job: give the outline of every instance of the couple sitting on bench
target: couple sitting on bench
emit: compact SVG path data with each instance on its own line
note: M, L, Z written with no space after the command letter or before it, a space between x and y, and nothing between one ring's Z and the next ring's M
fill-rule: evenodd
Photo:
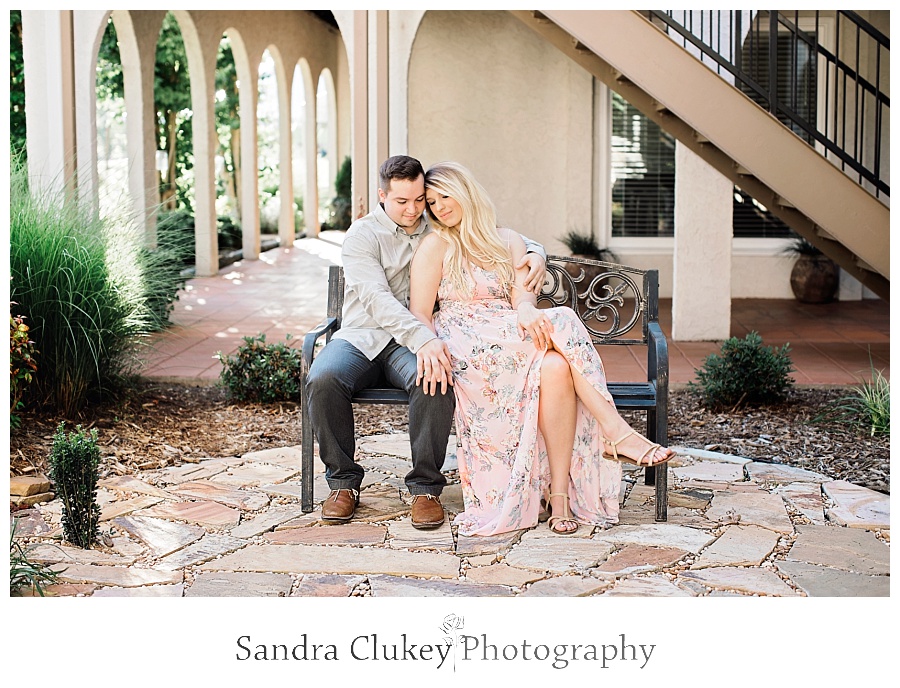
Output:
M411 524L420 529L438 528L446 519L439 497L447 480L441 472L455 408L459 467L465 509L454 519L462 535L489 535L533 527L547 513L552 533L571 536L581 524L607 526L617 521L622 461L649 467L669 461L673 453L634 431L620 415L608 390L602 362L580 317L569 307L538 309L536 300L544 279L546 258L541 247L510 230L497 227L494 208L485 191L467 169L455 163L439 163L425 172L417 159L395 155L380 168L379 206L352 224L343 242L342 259L346 284L341 328L312 363L306 383L308 411L331 492L322 506L322 521L338 523L350 520L358 504L364 469L354 461L355 445L352 402L353 394L382 380L408 392L412 469L404 479L412 497Z

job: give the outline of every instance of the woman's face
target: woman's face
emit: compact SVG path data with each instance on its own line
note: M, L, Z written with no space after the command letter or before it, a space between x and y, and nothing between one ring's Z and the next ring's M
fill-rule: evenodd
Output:
M426 203L432 214L443 224L449 227L456 227L460 224L463 215L461 206L454 198L444 195L433 189L426 189Z

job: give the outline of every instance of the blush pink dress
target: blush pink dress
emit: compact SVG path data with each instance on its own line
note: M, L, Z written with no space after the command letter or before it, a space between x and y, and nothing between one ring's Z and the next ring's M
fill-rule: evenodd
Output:
M440 309L433 318L437 334L448 345L452 360L456 403L455 420L459 446L457 452L465 509L453 520L462 535L491 535L536 526L543 492L549 485L549 465L543 439L538 427L539 390L543 350L538 350L530 339L521 340L517 330L518 317L496 272L470 264L470 294L459 294L448 277L445 266L438 292ZM604 458L600 425L579 400L577 404L577 424L568 491L572 516L582 523L606 526L618 521L621 464ZM606 398L611 401L602 364L588 333L576 314L568 306L546 309L555 329L551 336L555 348Z

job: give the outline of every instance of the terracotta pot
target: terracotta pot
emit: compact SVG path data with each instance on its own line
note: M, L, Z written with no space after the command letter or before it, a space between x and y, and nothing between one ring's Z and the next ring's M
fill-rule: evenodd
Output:
M799 256L792 270L790 281L792 290L798 301L805 303L826 303L834 300L837 291L839 280L839 270L837 265L825 255L809 255L805 254Z

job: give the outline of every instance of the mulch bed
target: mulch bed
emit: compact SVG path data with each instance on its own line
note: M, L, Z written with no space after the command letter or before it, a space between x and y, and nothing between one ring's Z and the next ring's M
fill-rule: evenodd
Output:
M66 419L67 432L77 425L97 429L103 458L102 475L119 475L212 457L235 456L262 449L300 444L300 411L297 403L254 404L234 402L222 388L144 381L129 398L90 407L77 418ZM793 389L787 401L773 406L718 413L704 409L689 390L670 391L669 445L682 445L800 467L886 493L890 493L889 436L871 437L859 429L815 420L830 403L847 394L847 390L818 388ZM30 410L22 415L22 426L10 434L11 475L47 472L47 460L54 432L61 419L55 414ZM406 431L408 417L404 406L362 406L358 408L356 428L358 436ZM628 418L642 430L638 416Z

